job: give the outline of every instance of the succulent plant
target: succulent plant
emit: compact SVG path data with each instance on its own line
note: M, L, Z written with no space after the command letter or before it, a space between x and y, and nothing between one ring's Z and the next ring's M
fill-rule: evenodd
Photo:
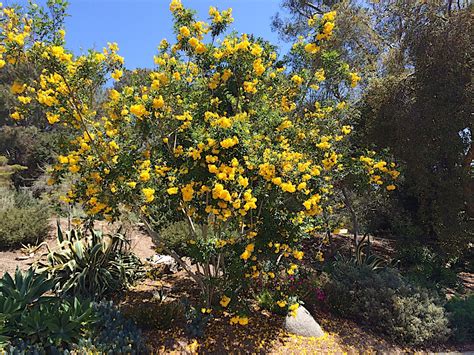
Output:
M127 249L127 239L121 234L105 235L99 231L90 230L88 234L81 230L73 230L63 233L58 223L57 238L59 249L48 253L46 261L37 263L37 272L44 273L55 282L55 290L61 294L72 295L91 298L98 300L111 293L120 290L134 282L142 273L141 263L138 257Z

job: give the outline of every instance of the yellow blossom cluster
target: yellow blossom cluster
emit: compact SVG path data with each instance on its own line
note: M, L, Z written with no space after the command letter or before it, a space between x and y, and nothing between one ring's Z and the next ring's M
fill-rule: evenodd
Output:
M400 172L394 168L396 168L396 163L389 163L383 160L376 160L370 156L375 156L375 151L369 151L367 156L362 155L359 159L364 163L364 167L368 174L370 183L381 186L385 183L384 179L389 181L388 185L387 183L385 188L389 191L392 191L396 189L396 186L391 182L397 179L400 174Z
M176 25L176 42L162 41L154 61L156 65L147 75L125 71L123 58L118 55L118 45L112 42L100 52L92 51L77 57L60 45L38 42L26 47L23 42L28 36L28 20L7 10L0 47L0 66L13 65L19 60L35 60L42 71L33 82L25 83L18 79L11 84L11 91L18 99L18 107L10 116L15 120L21 120L28 115L33 104L41 106L49 125L63 124L74 133L67 153L60 155L51 172L53 182L73 174L75 183L62 199L68 203L81 203L92 218L118 219L122 207L132 210L145 221L160 219L160 208L166 206L174 219L187 221L194 234L190 245L198 250L204 238L213 249L212 259L207 249L197 259L234 261L243 267L245 279L274 278L298 274L298 263L304 258L301 241L322 228L321 215L332 215L337 185L360 166L374 186L386 185L386 190L394 190L393 181L399 176L394 164L378 159L371 153L356 159L350 153L348 136L354 130L345 113L347 105L342 99L310 102L308 92L317 89L330 73L321 68L313 72L306 70L293 71L280 65L273 47L251 36L231 34L208 44L204 34L220 35L232 21L231 12L210 8L210 25L199 20L177 0L172 0L170 6ZM320 55L325 50L321 42L331 38L336 14L331 12L312 20L313 31L311 41L305 44L302 55ZM100 84L111 78L131 84L108 89L103 102L96 104L101 89ZM219 304L226 309L236 303L223 293ZM230 323L244 325L248 323L248 317L233 316ZM357 74L347 71L352 87L361 79ZM283 298L277 305L285 308L290 302ZM288 306L289 312L297 312L297 303ZM195 279L210 277L201 273ZM269 269L264 267L267 261L273 266ZM133 80L122 80L129 74Z

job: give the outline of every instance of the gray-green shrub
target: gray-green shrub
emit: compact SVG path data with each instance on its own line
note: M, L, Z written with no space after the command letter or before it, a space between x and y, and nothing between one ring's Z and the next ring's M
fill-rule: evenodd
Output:
M42 241L46 237L49 227L49 210L47 205L31 196L28 192L18 192L8 189L0 189L0 249L16 247L22 244L36 244Z
M432 291L409 283L397 270L388 267L377 272L364 265L358 266L350 263L336 262L329 271L329 276L323 286L326 296L326 302L330 309L339 315L353 319L367 325L391 339L402 344L415 345L445 341L450 333L447 316L438 295Z

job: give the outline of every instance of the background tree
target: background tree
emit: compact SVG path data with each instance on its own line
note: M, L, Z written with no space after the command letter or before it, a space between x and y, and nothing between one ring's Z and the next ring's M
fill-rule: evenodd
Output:
M349 0L335 1L306 1L286 0L281 4L289 13L288 17L275 16L273 26L286 39L297 38L307 30L307 20L314 14L331 8L338 11L335 31L337 35L328 43L340 51L341 57L359 69L363 76L361 89L353 97L357 110L352 111L355 123L354 146L388 148L405 166L404 183L392 199L381 204L368 218L380 221L394 233L408 235L432 246L444 246L446 251L455 256L466 250L468 241L472 239L472 173L472 123L468 114L472 111L472 85L470 81L472 58L469 34L472 27L471 6L465 1L393 1L387 0L358 2ZM359 216L366 215L367 209L363 208L356 211ZM312 63L296 63L306 67ZM365 205L358 200L356 205Z
M14 174L13 179L15 186L30 186L44 171L43 166L48 163L52 163L52 159L55 155L55 147L61 141L64 133L63 127L53 127L48 121L43 119L45 114L40 105L32 105L29 115L24 120L18 121L13 120L9 117L17 103L15 90L22 90L14 84L17 79L26 84L38 78L42 69L37 62L23 61L15 66L6 65L0 73L0 155L4 155L11 164L20 164L26 168ZM54 44L63 43L65 33L62 29L66 15L67 2L63 0L48 0L44 7L31 3L24 7L14 7L15 11L28 17L31 37L38 41ZM9 19L2 11L0 23L4 24ZM16 39L21 42L25 38Z
M404 42L409 60L414 67L371 81L363 100L360 125L364 133L360 138L367 142L371 140L379 147L387 147L405 163L405 184L399 196L400 206L420 229L416 233L424 242L439 243L447 251L458 253L467 247L468 240L472 240L473 198L471 167L473 158L472 145L472 70L472 54L470 36L466 29L472 27L472 20L468 8L443 16L434 14L425 21L421 21L407 33Z

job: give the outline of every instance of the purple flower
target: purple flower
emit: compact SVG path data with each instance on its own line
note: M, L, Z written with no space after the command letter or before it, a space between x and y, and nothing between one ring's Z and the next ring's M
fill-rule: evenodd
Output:
M319 288L317 289L316 290L316 297L318 301L323 302L325 300L326 296L323 290Z

